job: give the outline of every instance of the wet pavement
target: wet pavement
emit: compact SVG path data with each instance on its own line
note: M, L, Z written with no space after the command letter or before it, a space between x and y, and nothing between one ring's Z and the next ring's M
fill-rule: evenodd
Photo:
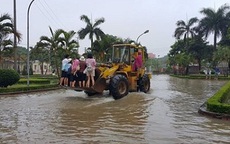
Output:
M212 118L201 115L197 112L200 106L220 88L226 81L210 80L194 80L174 78L167 75L153 75L151 82L151 91L147 94L134 92L119 100L115 100L106 92L102 95L97 95L92 97L88 97L82 92L78 92L71 90L62 89L53 91L5 96L0 96L0 143L16 143L20 144L31 143L41 144L48 143L73 143L86 144L90 143L101 144L150 144L155 143L159 144L184 143L203 143L207 144L218 143L230 143L230 122Z

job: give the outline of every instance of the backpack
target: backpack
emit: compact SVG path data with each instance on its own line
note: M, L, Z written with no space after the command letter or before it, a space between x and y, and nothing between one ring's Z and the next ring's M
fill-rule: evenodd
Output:
M93 69L90 63L88 63L86 69L88 73L89 71L89 73L93 71Z

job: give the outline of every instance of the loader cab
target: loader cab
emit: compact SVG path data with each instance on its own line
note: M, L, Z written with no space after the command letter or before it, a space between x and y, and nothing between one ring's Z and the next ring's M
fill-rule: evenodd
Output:
M112 55L112 62L115 63L124 63L128 65L131 65L132 63L132 58L133 60L132 55L134 54L136 47L135 49L135 45L127 44L118 44L113 46Z

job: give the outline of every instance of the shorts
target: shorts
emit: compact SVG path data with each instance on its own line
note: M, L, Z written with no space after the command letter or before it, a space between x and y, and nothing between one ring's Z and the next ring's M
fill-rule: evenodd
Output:
M74 76L75 75L71 74L69 76L69 81L71 82L75 81Z
M82 73L84 72L79 72L77 73L78 77L78 80L81 81L85 81L86 79L86 74Z
M86 75L89 76L95 76L95 70L93 68L93 70L89 72L90 71L86 71Z
M61 77L67 78L67 72L66 71L62 71L61 73Z

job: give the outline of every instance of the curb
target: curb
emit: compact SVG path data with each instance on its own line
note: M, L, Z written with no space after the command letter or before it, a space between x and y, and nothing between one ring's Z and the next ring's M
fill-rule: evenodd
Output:
M199 109L198 112L199 113L203 115L215 118L225 120L230 120L230 115L226 114L217 113L208 111L206 109L206 102L202 104Z
M54 87L54 88L40 89L33 90L23 91L12 92L0 93L0 96L14 95L19 94L30 93L37 92L48 91L60 89L60 87Z

